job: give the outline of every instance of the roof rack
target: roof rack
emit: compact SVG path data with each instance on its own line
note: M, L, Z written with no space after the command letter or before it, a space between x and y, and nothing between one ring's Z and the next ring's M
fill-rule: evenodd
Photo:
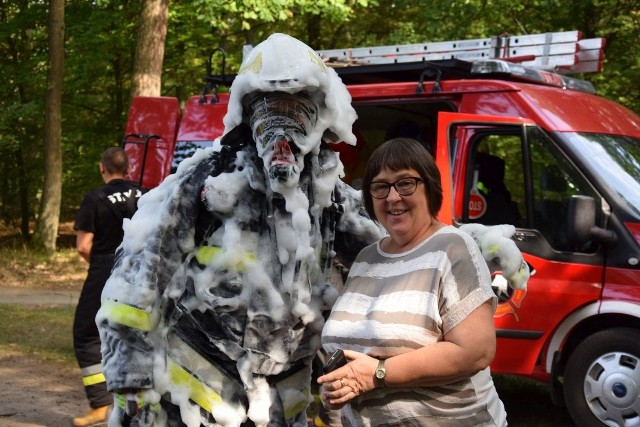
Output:
M336 70L346 84L372 82L417 80L432 68L440 80L467 78L497 78L535 83L596 93L591 83L570 77L571 74L601 71L606 42L604 38L584 39L579 31L570 31L519 36L505 35L481 39L403 45L324 50L317 51L325 63Z
M450 41L415 44L322 50L317 51L326 64L335 68L351 66L425 62L448 59L458 59L468 61L499 59L523 65L566 74L600 72L602 68L606 43L604 38L583 39L580 31L567 31L515 36L505 35L480 39Z

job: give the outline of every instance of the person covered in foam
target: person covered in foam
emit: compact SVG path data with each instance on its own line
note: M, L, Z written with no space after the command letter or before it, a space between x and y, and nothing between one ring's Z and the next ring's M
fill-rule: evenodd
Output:
M111 425L261 426L308 425L305 411L310 402L311 362L320 346L319 335L324 322L322 312L329 309L338 296L329 279L334 256L349 264L362 246L379 238L382 230L364 214L359 193L341 181L342 163L329 144L341 141L356 143L351 127L356 118L348 92L334 70L327 68L309 46L285 34L274 34L249 52L232 86L224 134L211 148L201 150L179 165L178 170L140 200L140 212L124 225L125 238L117 253L115 267L102 296L102 306L96 320L101 333L104 373L118 404L111 417Z

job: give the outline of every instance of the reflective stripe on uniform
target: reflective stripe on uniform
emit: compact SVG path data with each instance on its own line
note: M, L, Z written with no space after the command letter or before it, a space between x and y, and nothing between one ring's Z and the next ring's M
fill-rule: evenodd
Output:
M122 408L120 409L127 410L127 396L129 395L118 393L114 393L114 401L117 407ZM135 393L137 408L141 408L147 404L142 398L142 392Z
M167 340L167 344L169 357L175 361L176 363L190 372L197 373L198 377L212 388L218 391L222 390L223 384L228 383L230 379L210 362L181 340L175 334L170 334ZM243 388L236 382L238 389Z
M223 403L221 396L208 386L193 376L186 370L170 359L168 359L168 370L170 379L173 383L184 387L188 389L190 399L211 414L214 405Z
M103 370L101 363L81 368L82 381L84 386L86 387L97 384L102 382L106 382L105 375L104 377Z
M83 376L87 376L103 372L103 368L101 363L100 363L81 368L81 375Z
M152 322L150 313L138 308L111 300L104 300L101 305L101 310L105 312L105 316L109 320L120 324L126 326L144 331L150 331L152 328Z
M171 382L177 386L186 387L189 391L191 400L208 412L212 413L213 408L222 405L232 408L241 404L234 402L226 402L222 396L223 387L228 390L224 395L237 396L242 393L243 387L238 381L226 375L193 349L177 337L172 334L168 336L168 369ZM286 419L290 419L305 409L312 400L308 387L309 373L308 369L301 369L291 375L275 383L278 392L283 403Z
M300 369L299 371L279 381L275 384L284 408L284 414L286 419L291 419L306 408L313 399L308 386L309 376L309 371L306 369Z
M103 373L92 374L94 375L83 376L82 379L83 385L86 387L94 385L99 383L106 382L106 379Z
M256 258L254 253L238 250L228 251L216 246L203 246L198 248L195 254L196 260L202 265L207 265L211 263L214 258L219 258L220 263L234 269L236 271L244 271L249 263L255 262Z
M187 388L193 401L211 414L214 406L221 405L231 407L230 402L225 402L221 395L223 386L236 388L230 395L238 395L242 388L238 383L225 375L202 356L177 337L172 334L168 336L168 371L172 383ZM193 373L197 373L197 378Z

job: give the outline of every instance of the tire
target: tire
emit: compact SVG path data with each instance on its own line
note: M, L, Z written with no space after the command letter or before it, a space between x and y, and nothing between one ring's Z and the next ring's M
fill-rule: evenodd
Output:
M640 331L632 328L615 328L598 332L588 337L579 344L569 358L565 369L564 392L566 406L574 422L580 427L601 426L640 427Z

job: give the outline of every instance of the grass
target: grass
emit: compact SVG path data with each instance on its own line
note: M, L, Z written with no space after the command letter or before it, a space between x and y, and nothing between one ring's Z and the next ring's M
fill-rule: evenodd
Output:
M20 305L1 305L0 312L0 351L17 351L48 362L52 361L70 365L75 364L72 341L72 326L74 311L74 307L63 307L49 308L37 307L33 308Z
M60 232L57 251L54 257L50 258L41 250L37 250L24 243L16 229L0 226L0 285L8 287L54 289L66 290L71 289L79 290L86 276L87 264L75 251L75 237L71 222L60 223ZM28 306L0 304L0 351L10 351L23 353L45 361L54 361L75 366L72 342L72 325L75 307L64 307Z

